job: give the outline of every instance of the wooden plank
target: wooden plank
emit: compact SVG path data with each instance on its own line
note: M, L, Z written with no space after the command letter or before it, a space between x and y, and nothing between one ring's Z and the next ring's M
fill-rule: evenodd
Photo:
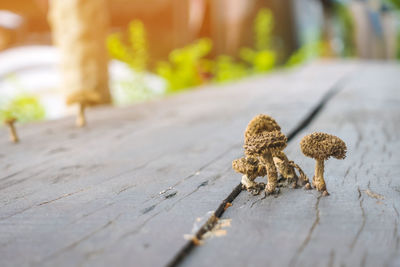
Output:
M285 129L293 129L300 120L305 117L331 87L346 75L358 68L357 64L340 62L332 64L322 62L291 72L277 73L271 76L254 78L241 82L220 87L204 88L156 102L123 109L112 109L94 110L88 114L89 127L82 129L75 129L72 118L20 127L21 145L11 145L3 138L0 142L1 173L0 185L0 262L2 266L38 265L43 266L131 264L142 266L159 266L167 263L187 241L183 238L184 234L190 234L197 217L209 217L208 212L214 210L241 180L231 169L231 160L241 155L242 130L256 113L268 113L276 117ZM2 128L0 136L5 136L6 132Z
M204 245L196 247L183 261L183 266L380 266L400 266L400 164L400 92L398 87L400 68L398 64L376 63L378 64L365 64L364 69L351 80L339 94L334 97L320 113L317 118L294 139L287 148L288 156L300 164L308 175L312 178L315 161L302 155L300 151L299 143L302 136L318 130L340 136L348 145L348 157L342 161L331 159L326 163L325 176L330 196L322 198L316 190L309 191L284 188L278 197L254 197L244 191L234 200L233 205L223 214L222 219L231 219L231 226L224 228L227 232L226 236L206 239Z

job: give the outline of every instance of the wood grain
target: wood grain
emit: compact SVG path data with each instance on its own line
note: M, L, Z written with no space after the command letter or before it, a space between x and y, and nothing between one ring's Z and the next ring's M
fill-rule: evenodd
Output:
M299 147L300 137L315 131L321 131L336 135L348 144L348 157L342 161L331 159L326 162L325 176L328 190L332 195L322 198L318 192L284 188L277 197L254 197L246 192L242 192L220 219L230 219L231 226L226 228L226 236L207 239L202 246L198 246L184 260L182 266L284 266L400 266L400 164L400 92L398 86L400 79L400 66L396 64L365 64L363 69L349 81L339 93L331 99L313 122L296 136L287 149L288 156L300 164L311 178L315 165L315 161L302 155Z
M210 217L210 215L241 180L231 169L231 161L242 155L243 130L250 119L258 113L266 113L276 117L286 134L296 127L320 101L329 90L345 77L361 67L357 62L318 62L288 72L284 71L267 76L262 76L223 86L202 88L166 99L122 109L96 109L88 112L88 128L76 129L72 118L18 127L21 140L19 145L8 144L6 129L0 129L0 161L0 266L32 266L111 265L157 266L166 264L187 243L183 235L192 233L194 227Z

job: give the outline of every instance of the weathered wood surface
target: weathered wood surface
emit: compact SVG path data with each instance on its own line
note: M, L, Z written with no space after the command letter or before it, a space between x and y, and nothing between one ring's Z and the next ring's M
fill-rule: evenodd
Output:
M233 202L231 207L223 214L222 219L231 219L231 227L226 227L227 235L206 240L204 245L196 248L185 259L182 265L193 266L375 266L400 266L400 93L400 65L371 65L365 64L364 69L350 79L338 94L331 99L313 122L296 136L287 149L289 157L299 163L311 178L315 164L314 160L304 157L301 153L299 143L302 136L317 131L327 132L341 137L348 145L348 157L342 161L331 159L326 163L325 176L330 196L322 197L315 190L311 191L284 188L277 197L254 197L243 191Z
M12 145L7 142L5 129L0 130L0 174L0 266L37 265L41 266L108 265L162 266L170 262L188 242L183 236L190 233L198 218L206 219L232 191L240 181L240 176L231 170L231 161L242 155L243 130L250 119L258 113L266 113L275 117L288 135L306 118L330 90L361 79L360 70L372 68L383 75L385 71L380 70L385 64L365 66L359 63L335 63L319 62L288 73L278 73L216 88L204 88L160 101L123 109L105 109L88 112L89 126L84 129L75 129L73 118L20 127L21 145ZM286 222L279 221L281 214L276 210L274 224L291 227L285 234L288 239L302 239L301 234L307 234L314 221L315 192L306 193L301 190L288 190L287 194L257 202L253 208L259 205L256 220L272 220L271 216L261 211L282 198L282 203L290 203L289 209L301 214L298 224L292 217ZM200 264L206 260L201 253L218 258L218 245L213 253L213 243L233 238L232 231L243 231L237 247L224 251L219 259L229 263L242 250L248 252L253 240L273 240L264 235L266 225L250 228L256 222L242 217L242 229L232 230L238 225L233 218L227 236L206 241L205 245L195 248L185 259L184 264ZM252 264L264 264L273 254L272 246L266 246ZM239 216L237 202L244 198L249 202L257 199L242 192L224 216L234 211ZM335 203L336 190L328 181L332 195L328 199ZM329 162L327 172L339 165ZM300 156L293 150L290 155L296 159ZM351 226L350 222L342 221L345 228ZM338 109L336 115L344 114L345 110ZM387 70L398 70L391 64ZM311 160L305 168L310 172ZM351 191L351 184L342 186ZM343 171L344 164L335 171ZM364 254L358 252L360 259Z

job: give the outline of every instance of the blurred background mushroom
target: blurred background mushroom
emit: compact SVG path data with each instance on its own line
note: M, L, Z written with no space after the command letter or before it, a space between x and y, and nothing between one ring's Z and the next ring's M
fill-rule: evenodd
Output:
M49 19L52 30L54 42L60 52L60 64L62 72L62 80L61 84L65 92L85 91L96 92L98 97L97 101L87 101L93 104L111 103L111 97L108 85L108 56L106 50L106 40L109 22L107 8L105 0L88 1L86 0L71 0L67 1L59 0L50 0ZM94 95L92 94L80 94L81 98L87 95Z
M76 104L78 105L78 112L77 117L76 124L78 127L82 127L86 125L85 109L88 107L94 106L100 104L102 99L99 93L95 91L85 90L79 90L69 95L67 99L67 105L71 105Z
M19 141L19 140L16 130L15 126L16 118L12 117L10 117L6 119L5 118L4 122L7 127L9 127L10 133L10 138L11 142L16 143L20 142Z

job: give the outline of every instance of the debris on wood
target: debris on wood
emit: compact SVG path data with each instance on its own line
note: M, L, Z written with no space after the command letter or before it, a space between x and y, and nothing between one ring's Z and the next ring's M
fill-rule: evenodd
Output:
M223 229L231 226L231 219L219 219L211 230L205 233L202 238L203 240L214 237L221 237L227 235L227 230L225 229Z
M169 188L163 190L159 192L159 195L161 195L167 192L168 191L175 189L173 187L169 187Z
M368 189L364 191L366 192L365 193L372 198L378 199L379 200L383 200L384 198L384 196L374 192L369 189Z
M315 172L312 183L315 188L319 191L322 191L324 196L329 195L326 186L324 178L324 162L331 157L338 159L344 159L346 156L347 149L346 145L343 140L336 136L324 133L319 132L315 132L306 136L301 139L300 146L302 151L305 156L312 158L316 160Z
M228 202L225 204L224 211L225 211L230 207L232 206L232 203Z

